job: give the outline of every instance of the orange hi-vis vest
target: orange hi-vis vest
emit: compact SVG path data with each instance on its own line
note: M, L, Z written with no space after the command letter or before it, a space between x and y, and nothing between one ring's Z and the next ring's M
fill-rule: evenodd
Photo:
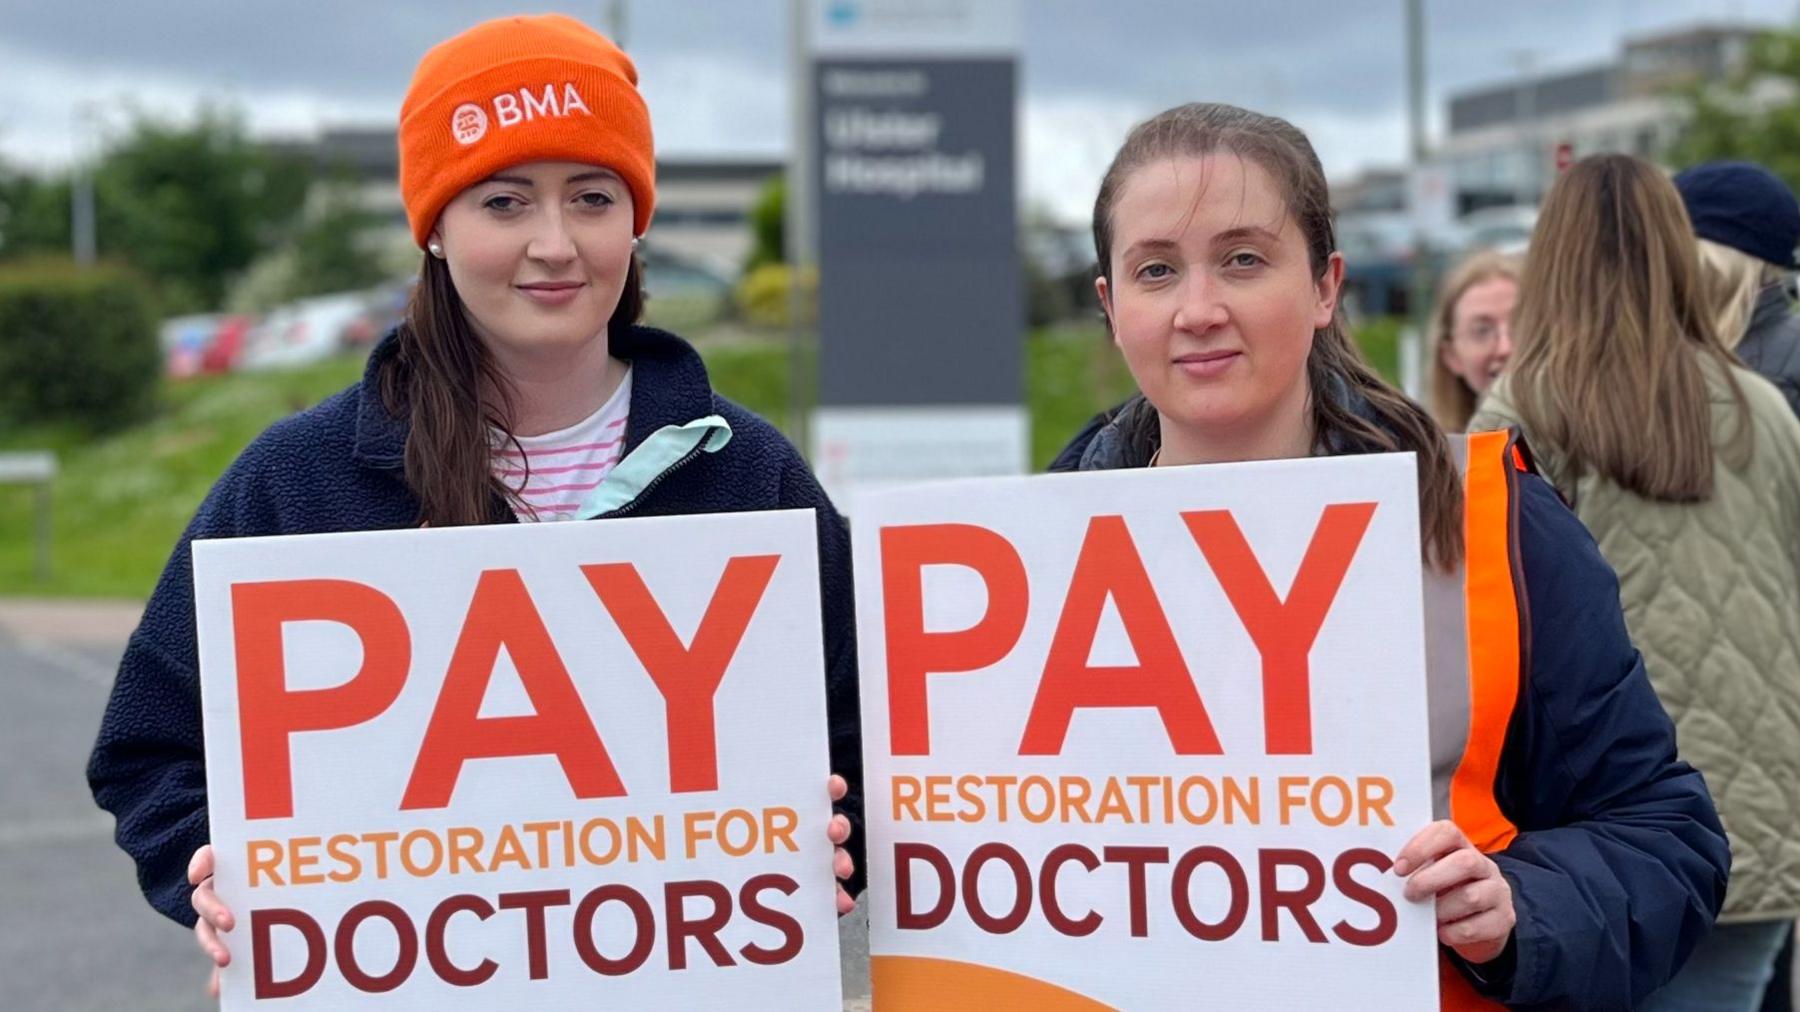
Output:
M1476 847L1488 854L1505 848L1519 832L1499 807L1494 791L1508 728L1522 692L1527 655L1517 534L1516 479L1529 466L1510 432L1501 431L1450 437L1451 447L1463 480L1465 562L1454 574L1427 569L1424 598L1434 817L1452 819ZM1447 957L1440 956L1441 1009L1461 1011L1504 1007L1479 995Z

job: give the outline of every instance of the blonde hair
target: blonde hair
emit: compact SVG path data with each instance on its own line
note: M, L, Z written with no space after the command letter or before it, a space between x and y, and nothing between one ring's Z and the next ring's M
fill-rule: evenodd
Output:
M1466 428L1480 396L1444 362L1444 349L1452 339L1456 305L1470 288L1497 278L1506 278L1518 284L1521 274L1521 264L1517 258L1497 251L1484 250L1475 253L1460 262L1442 281L1429 321L1429 346L1431 356L1430 409L1435 418L1447 431L1460 433Z
M1705 312L1697 247L1686 212L1674 185L1650 163L1622 154L1585 158L1563 173L1548 193L1527 256L1516 317L1517 348L1510 364L1511 397L1531 437L1566 460L1571 480L1592 471L1644 499L1671 502L1704 501L1712 496L1715 452L1710 398L1703 359L1720 369L1739 408L1737 430L1727 448L1732 456L1748 460L1750 431L1744 394L1729 370L1732 356L1717 339L1711 314Z
M1762 287L1781 279L1781 268L1734 248L1702 238L1698 243L1706 311L1711 315L1717 335L1726 348L1735 348L1745 335Z

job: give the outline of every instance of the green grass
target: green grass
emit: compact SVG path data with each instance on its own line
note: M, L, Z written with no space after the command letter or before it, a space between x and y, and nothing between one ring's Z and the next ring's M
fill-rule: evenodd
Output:
M1365 353L1376 368L1391 384L1399 385L1399 335L1405 320L1397 317L1378 317L1364 321L1353 328L1353 334Z
M45 584L33 575L34 492L24 487L0 485L0 594L26 594L146 597L181 532L210 487L246 444L269 424L348 385L360 376L363 361L354 355L292 371L203 378L164 384L161 408L153 421L110 435L90 439L73 430L41 428L0 432L0 450L53 449L59 458L59 476L53 486L53 578Z
M0 450L49 449L57 452L61 471L53 489L53 578L40 583L33 574L34 495L29 488L0 485L0 595L144 597L150 592L178 536L214 481L250 440L269 424L356 381L362 369L361 357L350 356L292 371L166 382L155 419L109 436L89 437L75 430L45 427L0 431ZM1026 381L1032 425L1032 463L1041 470L1074 432L1096 412L1125 398L1134 389L1129 375L1099 325L1061 325L1034 334L1026 341ZM784 341L733 334L698 341L716 390L787 429L789 362ZM1395 326L1376 321L1359 328L1358 335L1381 370L1393 376Z

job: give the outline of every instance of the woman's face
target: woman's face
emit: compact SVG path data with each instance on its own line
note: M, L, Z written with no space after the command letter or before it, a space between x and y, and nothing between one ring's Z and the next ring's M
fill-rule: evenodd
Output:
M433 233L474 332L496 353L531 355L580 347L597 338L604 341L606 325L621 298L632 256L633 199L619 175L601 166L566 162L535 162L508 168L458 194L445 208Z
M1518 295L1518 285L1512 277L1496 276L1467 287L1452 308L1450 333L1440 349L1445 366L1478 394L1485 393L1502 372L1513 350L1511 322Z
M1305 241L1273 179L1258 164L1230 153L1154 161L1133 171L1124 181L1112 211L1113 249L1109 278L1096 283L1113 335L1141 391L1165 419L1201 440L1238 439L1305 424L1307 396L1306 364L1316 331L1331 323L1342 275L1342 259L1335 253L1322 277L1314 274Z

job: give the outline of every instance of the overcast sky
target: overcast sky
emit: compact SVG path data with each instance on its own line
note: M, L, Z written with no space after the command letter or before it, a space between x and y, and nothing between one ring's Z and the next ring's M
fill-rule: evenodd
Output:
M1023 159L1027 195L1073 218L1084 215L1106 161L1131 123L1173 103L1196 99L1228 101L1290 118L1308 132L1333 176L1405 160L1403 0L1025 0ZM132 0L0 0L0 157L31 166L64 165L75 151L78 108L89 102L100 121L122 122L128 106L179 114L208 97L241 106L257 134L302 135L328 125L393 123L414 64L430 45L488 17L533 9L507 0ZM786 0L636 0L627 4L627 47L637 61L661 152L684 154L780 154L787 135ZM1622 38L1707 22L1781 23L1796 16L1794 0L1428 0L1428 79L1435 124L1448 93L1508 77L1524 60L1551 70L1604 61L1617 52ZM602 25L609 4L596 0L558 8Z

